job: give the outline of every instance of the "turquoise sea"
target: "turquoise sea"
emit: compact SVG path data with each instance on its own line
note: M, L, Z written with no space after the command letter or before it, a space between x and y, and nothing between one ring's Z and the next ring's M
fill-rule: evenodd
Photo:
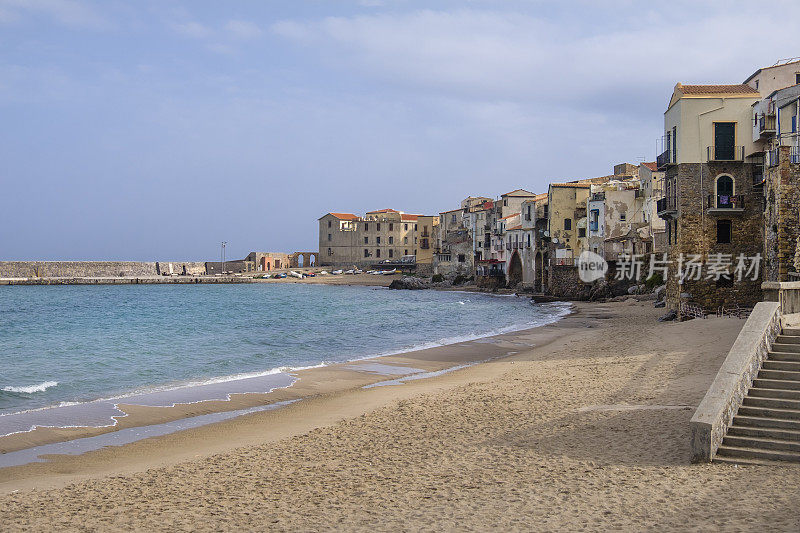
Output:
M232 392L263 392L293 383L289 370L429 347L550 323L567 312L566 304L533 304L526 298L460 292L430 291L393 291L384 288L294 284L238 284L234 285L0 286L0 435L29 430L36 425L102 425L113 412L113 401L105 411L84 409L87 402L125 397L125 403L168 405L225 397Z

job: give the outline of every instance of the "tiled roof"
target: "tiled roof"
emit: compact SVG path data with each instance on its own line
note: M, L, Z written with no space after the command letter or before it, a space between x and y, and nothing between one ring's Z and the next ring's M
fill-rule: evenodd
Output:
M346 220L355 220L359 218L358 216L353 214L347 213L340 213L330 212L332 213L327 213L339 219Z
M551 183L550 185L551 187L566 188L589 188L592 186L588 183Z
M516 216L520 216L520 213L514 213L516 214L512 214L505 217L502 217L501 220L503 220L511 218Z
M652 171L657 171L657 166L656 162L644 162L640 163L644 166L645 166L651 170Z
M507 231L517 230L521 230L522 229L522 225L517 225L519 226L510 227L512 228L507 228Z
M542 193L537 195L533 198L537 201L543 200L548 198L548 193Z
M746 84L724 85L684 85L678 82L676 89L681 90L683 94L688 95L724 94L752 94L757 95L760 93L755 89Z
M523 189L518 189L504 194L501 196L534 196L534 193L531 192ZM516 194L518 193L523 193L521 194Z
M388 209L384 209L372 211L367 212L370 214L375 213L399 213L399 211L393 209L387 208Z
M407 214L403 213L405 214L401 214L401 220L406 221L416 221L420 215L411 214Z

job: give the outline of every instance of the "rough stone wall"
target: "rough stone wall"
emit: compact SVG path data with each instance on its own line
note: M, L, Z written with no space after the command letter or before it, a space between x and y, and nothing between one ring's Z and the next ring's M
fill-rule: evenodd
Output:
M145 262L97 261L1 261L0 265L0 277L15 278L62 277L74 277L153 276L157 275L155 263Z
M731 287L718 287L714 279L705 279L706 269L702 270L702 279L698 281L688 280L682 285L678 284L677 267L680 254L700 254L704 265L708 262L709 254L731 254L734 267L739 253L749 257L763 253L763 235L762 192L753 188L752 175L753 165L744 163L714 162L700 164L692 163L680 164L669 169L667 179L677 177L678 226L677 241L670 245L668 255L670 266L666 291L667 305L672 309L678 309L682 301L698 304L708 311L714 311L720 307L736 305L750 308L763 298L760 287L763 275L763 265L758 279L735 281ZM735 212L711 213L707 207L707 196L714 193L714 179L721 174L728 174L735 179L735 194L744 196L744 212ZM719 219L730 220L732 225L731 244L717 244L717 223Z
M548 288L548 292L554 296L570 300L588 300L589 296L590 286L580 281L577 267L570 265L551 265L549 269Z
M798 252L798 241L800 237L800 164L790 162L790 146L781 146L779 150L779 165L766 168L764 192L766 200L766 209L764 213L764 235L765 281L789 281L789 272L796 272L795 258Z

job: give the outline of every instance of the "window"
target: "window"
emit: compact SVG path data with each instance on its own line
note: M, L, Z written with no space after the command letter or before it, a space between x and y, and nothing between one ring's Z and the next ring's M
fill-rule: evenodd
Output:
M328 228L331 228L332 226L332 221L330 220L328 220Z
M389 236L388 241L390 245L394 243L393 236Z
M406 235L404 238L404 244L407 244L408 242L408 238Z
M381 243L381 238L382 237L378 236L376 238L376 245L380 245Z
M465 254L458 254L458 262L462 263L465 262Z
M327 249L327 253L329 256L333 255L332 249L330 248Z
M376 225L376 230L379 231L381 230L381 225L382 224L378 223Z
M727 175L721 175L716 180L715 186L716 190L716 208L722 209L723 208L732 208L734 203L734 181L732 177Z
M564 230L571 230L572 223L571 219L567 218L565 219L564 220Z
M408 223L404 224L404 230L407 231L408 229L408 224L406 224Z
M717 220L717 243L722 244L727 244L731 243L732 225L730 220Z
M796 73L795 76L795 84L800 84L800 73Z
M417 244L418 240L418 239L416 236L414 239L414 244Z
M620 221L626 221L626 213L620 213Z
M456 222L456 214L452 214L451 217L451 221L454 225Z
M390 258L394 257L393 256L393 249L390 249L388 252L389 259Z
M364 238L364 244L368 244L369 239L366 235Z
M408 249L405 249L404 251L404 255L408 255Z
M759 88L759 80L755 80L755 89L758 90Z
M330 241L332 241L332 234L328 234L327 236L327 240Z
M389 223L389 231L393 231L393 223Z
M578 236L579 238L587 236L586 235L586 229L584 228L578 228Z
M505 199L503 201L503 206L508 206L508 201L509 200Z
M364 226L364 231L368 231L369 227L368 223L365 223Z
M369 257L370 253L369 255L369 251L368 249L364 249L364 256L365 258Z
M379 258L380 258L380 249L376 249L376 257Z
M418 227L417 229L417 224L414 224L414 231L417 231Z

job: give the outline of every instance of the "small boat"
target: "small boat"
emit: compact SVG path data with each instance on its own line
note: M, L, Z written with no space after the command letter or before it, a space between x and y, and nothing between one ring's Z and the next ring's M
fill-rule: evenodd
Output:
M318 273L318 275L323 276L323 275L327 275L329 274L328 272L323 270Z
M349 275L350 275L354 274L354 270L350 269L352 270L348 270L343 273Z
M332 274L337 275L341 274L344 272L340 269L338 270L336 270L332 271Z
M303 278L303 275L295 271L290 271L289 274L290 276L301 279Z
M362 274L365 272L359 268L358 268L354 270L353 269L353 274Z
M304 276L309 277L314 277L317 275L313 272L308 272L304 274L306 275Z
M282 279L287 277L287 274L285 273L279 273L274 276L275 278Z
M397 271L397 269L395 268L391 270L382 271L382 274L385 275L391 275L396 273Z

